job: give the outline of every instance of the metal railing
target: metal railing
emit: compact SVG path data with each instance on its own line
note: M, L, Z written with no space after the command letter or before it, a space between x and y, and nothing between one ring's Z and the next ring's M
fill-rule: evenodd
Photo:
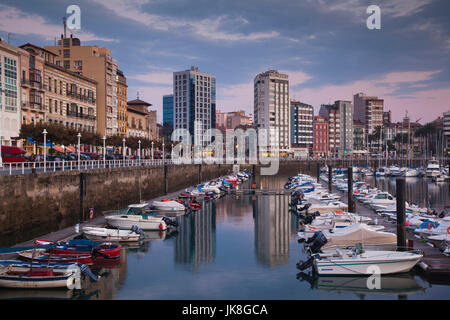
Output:
M149 166L177 165L190 163L195 164L234 164L237 160L236 164L253 164L248 157L244 158L206 158L193 158L165 159L159 159L109 160L90 160L48 161L7 163L0 163L0 175L11 175L35 173L63 171L88 170L96 169L136 167ZM323 162L327 159L303 158L299 157L295 158L288 158L280 157L278 161L305 161L303 162L318 161ZM349 162L349 158L328 158L327 161L344 161ZM444 160L440 159L444 166L450 161L450 157ZM416 158L412 160L430 160L428 159ZM376 158L371 158L372 161L379 160ZM360 163L366 159L358 159ZM403 160L401 158L397 159L388 159L391 160Z

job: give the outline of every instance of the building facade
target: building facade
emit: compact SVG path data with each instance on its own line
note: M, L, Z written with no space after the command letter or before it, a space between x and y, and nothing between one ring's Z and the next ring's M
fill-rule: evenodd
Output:
M359 121L365 125L366 132L369 134L373 134L376 128L383 126L383 121L385 118L390 121L390 113L385 115L383 111L384 105L384 100L377 97L373 97L367 96L362 92L354 95L354 118Z
M446 154L449 155L450 153L450 111L446 111L448 112L444 112L443 117L444 134L445 144L445 148L447 152Z
M391 111L392 110L387 110L389 111L383 111L383 124L388 124L392 122Z
M107 48L100 48L97 46L82 46L80 39L72 37L65 37L61 34L61 38L55 46L44 46L45 49L52 52L57 55L56 64L70 71L81 74L86 77L97 81L97 132L102 135L110 136L118 133L118 122L117 118L118 114L117 107L118 102L117 95L117 82L116 80L118 67L110 52Z
M16 145L16 141L14 138L18 138L20 127L21 101L21 76L20 67L21 55L26 54L24 51L6 43L0 39L0 145Z
M338 107L334 105L322 105L319 112L319 116L323 117L328 122L329 126L329 137L328 141L329 151L329 157L338 157L339 155L340 142L341 138L340 119L340 111Z
M43 49L28 43L20 47L26 52L21 55L21 65L20 69L21 75L21 122L25 124L34 124L46 121L45 86L44 65L46 61L52 60L47 51L45 59Z
M173 94L169 95L164 95L163 98L163 135L166 137L170 137L173 131L174 125L174 98Z
M216 79L215 75L201 72L198 67L192 67L188 70L173 73L174 109L174 129L179 129L183 128L188 130L194 143L200 145L205 145L211 140L211 136L203 134L204 130L210 129L216 127Z
M338 100L334 104L339 108L340 120L340 140L339 155L340 157L344 156L349 156L352 154L353 146L353 104L349 101Z
M117 76L116 80L117 84L117 134L121 136L127 136L127 90L128 86L127 85L126 78L121 70L117 70Z
M314 116L314 134L313 153L314 157L328 157L329 147L329 128L328 121L324 117L318 116Z
M263 129L267 130L267 144L273 151L280 152L280 155L286 155L290 150L291 141L290 134L290 110L289 87L289 82L288 75L279 73L277 70L270 70L256 76L254 80L254 117L253 122L257 129Z
M313 106L297 101L290 101L290 127L291 147L300 148L305 149L311 156L313 152L314 138L314 110Z

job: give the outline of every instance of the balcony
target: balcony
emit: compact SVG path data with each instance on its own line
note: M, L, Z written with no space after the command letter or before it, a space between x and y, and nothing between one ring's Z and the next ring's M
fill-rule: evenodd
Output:
M93 115L85 114L81 114L73 111L69 111L68 113L67 111L67 116L72 117L83 119L91 120L95 120L97 118Z
M93 104L95 104L96 100L95 99L88 96L82 95L74 92L68 91L66 92L66 96L74 98L80 100L80 101L89 102Z

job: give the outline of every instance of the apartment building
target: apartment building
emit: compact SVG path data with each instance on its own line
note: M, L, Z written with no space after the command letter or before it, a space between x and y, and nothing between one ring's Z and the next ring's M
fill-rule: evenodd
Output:
M127 90L128 86L127 85L126 78L121 70L117 70L117 80L116 78L117 85L117 134L121 136L127 136Z
M183 128L188 130L195 144L200 145L207 145L211 140L211 136L202 134L204 131L211 128L216 128L216 79L215 75L202 72L198 67L193 66L188 70L176 72L173 73L174 114L174 129L178 129ZM194 141L197 137L198 141Z
M313 106L297 101L290 101L290 128L291 144L291 148L299 148L303 149L307 151L310 156L313 152L314 138L314 110Z
M61 37L54 46L44 46L45 49L57 55L55 63L66 70L80 74L97 82L97 132L101 135L111 136L118 133L118 112L117 107L118 103L117 92L117 72L118 68L117 63L113 58L110 51L106 48L100 48L97 46L84 46L79 39L72 36L68 37L61 35Z
M314 116L314 132L313 155L316 157L327 157L329 149L329 125L327 120L323 117L319 116Z
M285 156L290 150L291 141L290 134L290 111L289 88L289 82L288 75L279 73L277 70L270 70L256 76L254 80L254 124L259 130L263 129L267 130L267 144L272 151L279 152L281 156Z

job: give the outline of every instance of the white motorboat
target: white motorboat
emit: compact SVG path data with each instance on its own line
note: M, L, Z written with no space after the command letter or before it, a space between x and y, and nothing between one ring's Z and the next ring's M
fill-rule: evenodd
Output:
M430 222L427 227L427 228L420 229L416 229L414 232L420 235L425 236L441 235L446 234L450 234L450 216L448 216L443 218L438 226L436 228L436 224L434 222Z
M385 207L389 205L396 204L396 200L392 195L387 192L381 192L377 194L376 194L374 198L366 203L371 207L371 208L375 210L380 209L384 209Z
M440 169L439 162L436 160L429 160L428 163L426 171L426 176L428 177L432 177L440 175Z
M83 227L83 232L86 238L90 240L102 241L125 242L133 242L138 241L142 238L142 234L134 232L138 230L134 229L135 231L129 230L111 229L105 228L91 227Z
M416 177L420 176L420 171L416 169L410 168L406 168L402 171L402 175L405 177Z
M392 166L390 167L389 168L389 175L392 177L397 177L402 175L402 172L400 168L396 166Z
M408 272L422 259L423 255L417 252L381 251L364 251L355 246L355 250L344 250L336 249L335 253L314 254L314 267L319 275L371 275L375 272L381 275Z
M386 172L385 168L381 167L383 168L378 168L376 171L376 175L377 177L382 176L386 176L387 174L387 170Z
M60 269L49 267L29 268L23 271L14 270L15 266L9 266L0 270L0 287L29 289L52 288L64 288L71 289L75 288L75 284L80 281L81 273L79 268L76 264L72 264L70 268Z
M157 210L164 211L184 211L187 209L186 208L183 204L173 200L167 200L163 199L162 201L153 201L151 205Z
M438 234L440 235L435 235L427 237L426 239L433 243L435 246L440 247L449 243L450 243L450 234Z
M119 211L118 214L110 215L105 216L105 220L110 227L122 229L131 230L135 226L143 230L159 230L163 231L167 229L169 220L162 216L158 216L148 211L149 208L147 203L142 203L138 204L133 204L129 205L127 209L123 212Z

